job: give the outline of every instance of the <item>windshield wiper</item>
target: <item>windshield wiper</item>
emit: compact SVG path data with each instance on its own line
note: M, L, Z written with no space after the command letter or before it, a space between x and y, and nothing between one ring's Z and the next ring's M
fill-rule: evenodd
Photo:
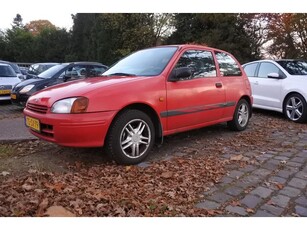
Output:
M118 73L109 74L109 76L137 76L135 74L131 74L127 73L117 72Z

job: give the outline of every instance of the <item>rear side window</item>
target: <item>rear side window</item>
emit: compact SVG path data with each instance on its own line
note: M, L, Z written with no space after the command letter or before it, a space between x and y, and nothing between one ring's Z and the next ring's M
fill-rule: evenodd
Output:
M239 66L235 60L229 55L225 53L221 52L215 52L216 56L219 66L220 72L222 76L242 76L242 73Z
M247 76L250 77L255 77L256 73L256 69L258 64L256 63L252 64L249 64L244 67L244 71L245 71Z
M216 77L216 68L214 62L212 53L210 51L198 50L188 50L181 56L176 65L175 68L185 67L189 67L191 70L192 74L191 79L197 78L212 77Z

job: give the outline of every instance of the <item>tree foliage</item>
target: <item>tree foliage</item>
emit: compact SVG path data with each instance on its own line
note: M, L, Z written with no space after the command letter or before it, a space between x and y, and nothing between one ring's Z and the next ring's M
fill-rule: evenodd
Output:
M25 28L34 35L36 35L40 34L43 30L48 28L51 29L56 29L56 28L50 21L46 20L35 20L33 21L29 21L31 22L27 24L26 23Z
M172 44L181 43L198 43L229 51L231 53L242 62L253 60L259 58L260 55L257 44L253 39L253 37L249 35L245 29L247 25L245 20L237 14L200 14L190 13L188 14L177 14L175 17L175 26L176 30L169 39L168 43Z
M97 61L107 65L111 65L127 54L143 48L164 44L175 44L194 43L203 44L228 51L233 54L241 63L269 56L284 58L307 58L307 14L292 13L288 14L239 14L219 13L215 14L183 13L105 13L79 13L73 16L73 28L69 31L56 27L46 20L40 20L32 21L24 26L21 14L17 14L12 23L12 28L5 31L0 31L0 59L4 59L19 62L31 62L52 61L56 62L77 61Z
M279 58L307 58L307 14L287 13L282 14L268 14L264 16L266 16L268 33L266 39L272 43L268 49L269 53L273 54Z
M98 60L103 63L110 65L122 57L132 52L145 47L153 46L155 42L153 26L153 14L78 14L74 16L74 24L72 32L72 48L73 56L80 59L91 60Z

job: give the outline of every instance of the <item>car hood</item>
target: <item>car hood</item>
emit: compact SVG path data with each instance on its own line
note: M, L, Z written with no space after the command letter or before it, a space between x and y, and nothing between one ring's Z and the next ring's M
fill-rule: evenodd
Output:
M30 79L22 81L18 84L15 87L15 91L19 91L20 90L24 87L28 85L34 84L33 85L43 84L49 81L50 81L50 79L46 79L38 78L40 79L34 78L36 79Z
M21 81L18 77L1 77L0 75L0 85L9 85L13 86Z
M54 102L64 98L74 97L81 96L86 96L92 92L98 89L104 88L105 89L112 86L117 85L121 85L126 84L129 82L144 81L150 77L142 77L120 76L115 76L117 77L111 76L113 77L98 77L66 83L59 84L51 87L49 87L34 94L28 99L28 102L37 104L38 103L46 106L51 107Z

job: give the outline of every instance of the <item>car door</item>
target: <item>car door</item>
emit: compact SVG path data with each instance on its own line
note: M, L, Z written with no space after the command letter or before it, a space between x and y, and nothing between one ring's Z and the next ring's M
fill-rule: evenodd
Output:
M258 107L264 108L268 107L274 109L280 108L282 102L281 93L281 88L283 79L269 78L268 74L274 73L278 73L280 75L284 75L280 69L274 64L270 62L260 62L260 64L257 73L257 78L252 82L251 82L253 98L254 98L254 105Z
M218 77L212 52L205 50L189 50L183 51L173 70L177 68L188 67L192 70L192 75L188 78L183 79L175 82L167 81L167 128L169 131L174 130L183 130L187 128L203 124L220 119L223 113L223 107L221 106L225 101L225 92L220 77Z
M244 81L242 72L239 63L234 59L235 58L226 52L216 51L215 54L218 63L220 75L221 75L223 85L225 92L225 110L223 116L227 118L232 118L234 114L236 104L240 99L246 93L246 89L250 85Z

